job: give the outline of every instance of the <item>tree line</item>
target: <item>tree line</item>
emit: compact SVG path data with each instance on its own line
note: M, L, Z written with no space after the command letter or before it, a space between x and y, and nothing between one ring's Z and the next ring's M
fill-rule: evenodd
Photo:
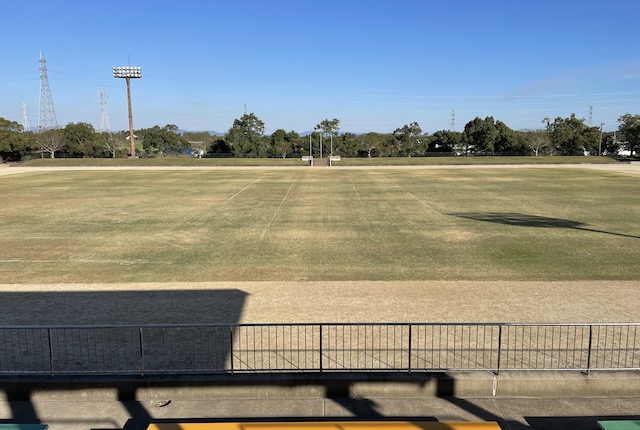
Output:
M640 147L640 115L624 114L618 120L618 131L605 133L598 127L591 127L573 114L566 118L545 119L541 130L513 130L504 123L490 116L483 119L478 116L466 124L463 131L440 130L432 134L424 133L417 122L406 124L389 133L370 132L361 134L340 131L340 120L336 118L321 120L309 135L301 136L295 131L277 130L269 135L265 135L265 123L252 113L246 113L235 121L224 136L215 136L205 132L180 132L176 125L155 126L135 131L136 152L148 157L168 156L211 157L279 157L283 158L304 156L325 157L331 155L350 157L381 157L511 155L598 155L617 154L619 150L628 150L632 157ZM96 131L89 123L69 123L63 128L44 130L40 132L23 132L21 124L0 118L0 161L14 161L36 157L125 157L129 154L128 132L122 131L113 133Z

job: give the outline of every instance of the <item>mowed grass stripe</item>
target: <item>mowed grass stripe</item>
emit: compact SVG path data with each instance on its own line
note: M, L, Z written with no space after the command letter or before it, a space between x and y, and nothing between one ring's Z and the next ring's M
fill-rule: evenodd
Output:
M87 171L35 173L5 176L0 181L0 275L5 283L84 282L359 280L638 280L640 275L627 267L640 256L640 227L637 222L640 177L585 169L422 169L335 169L200 171Z

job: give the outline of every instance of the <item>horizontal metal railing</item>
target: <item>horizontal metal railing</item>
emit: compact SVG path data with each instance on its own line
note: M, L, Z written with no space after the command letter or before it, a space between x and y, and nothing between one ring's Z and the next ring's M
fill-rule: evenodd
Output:
M0 375L44 374L49 375L122 375L220 373L248 372L265 373L322 372L411 372L473 370L570 370L575 371L640 369L640 354L639 323L614 323L594 324L572 323L550 324L496 323L346 323L324 324L231 324L80 326L0 326Z

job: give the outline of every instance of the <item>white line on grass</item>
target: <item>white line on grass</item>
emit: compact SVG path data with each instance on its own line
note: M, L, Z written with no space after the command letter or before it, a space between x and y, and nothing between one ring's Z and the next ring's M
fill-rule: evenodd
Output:
M422 204L425 208L434 213L443 219L448 223L462 230L451 218L446 216L439 211L435 209L412 193L410 192L402 186L398 184L392 180L384 176L382 176L386 181L391 183L397 187L417 201Z
M145 264L173 264L172 262L164 261L127 260L111 260L89 259L67 259L62 257L57 259L6 259L0 260L0 263L116 263L122 265Z
M359 193L355 184L352 177L349 174L349 179L351 183L361 209L362 217L364 220L365 225L370 236L373 237L373 232L372 234L371 229L368 222L367 221L367 214L364 208L364 206L360 197Z
M243 188L239 191L234 194L230 197L223 201L223 204L233 199L249 188L257 182L263 179L265 175L263 174L262 176L256 179L252 182Z
M283 205L295 183L297 179L297 177L296 177L290 186L287 192L281 201L280 204L276 210L268 224L264 230L259 240L263 240L266 234L270 229L270 228L280 209ZM269 239L270 241L271 237L269 234Z

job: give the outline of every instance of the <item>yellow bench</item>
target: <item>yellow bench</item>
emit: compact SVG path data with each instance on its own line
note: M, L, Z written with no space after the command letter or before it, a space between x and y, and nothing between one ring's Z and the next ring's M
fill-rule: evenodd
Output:
M355 421L353 422L256 422L232 423L176 423L150 424L146 430L363 430L367 429L382 430L502 430L496 422L436 422L432 421L420 422L395 422L373 421L369 422Z

